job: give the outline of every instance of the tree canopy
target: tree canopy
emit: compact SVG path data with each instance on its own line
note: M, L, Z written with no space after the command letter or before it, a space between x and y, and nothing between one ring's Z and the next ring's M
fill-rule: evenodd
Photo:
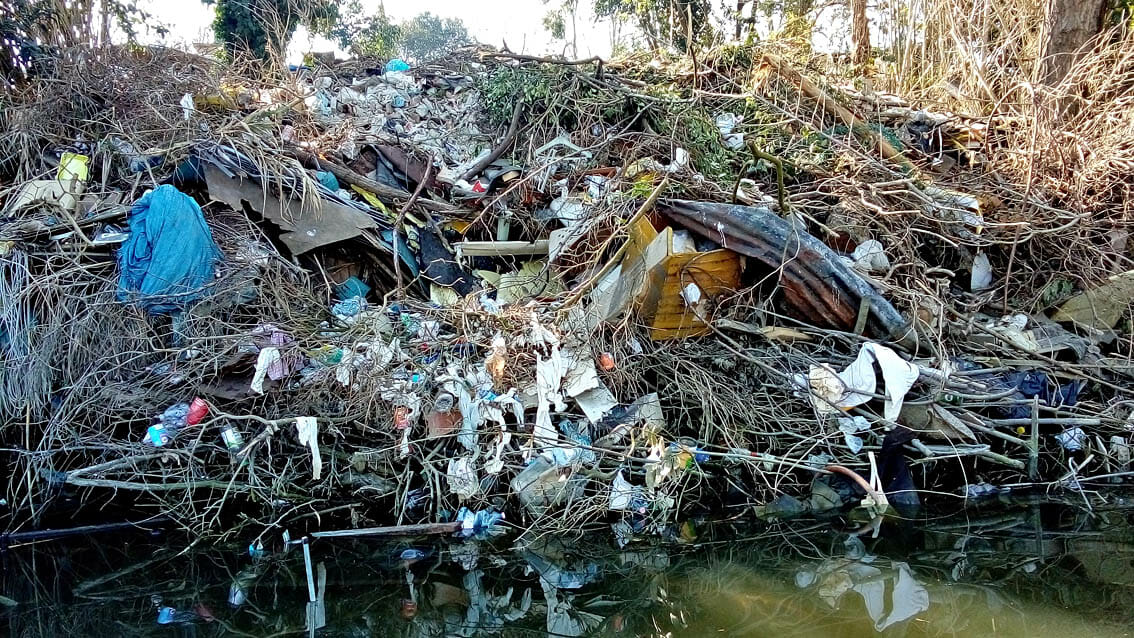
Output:
M441 18L426 11L401 26L402 36L399 48L405 58L415 61L425 60L449 49L469 43L471 39L463 22L455 18Z
M337 3L327 0L201 0L208 5L216 5L216 15L212 26L217 39L231 51L242 51L260 59L266 59L272 55L282 57L291 36L300 24L308 25L313 31L324 32L340 19Z
M712 28L709 19L711 12L711 0L594 0L594 12L597 17L619 16L635 24L641 31L652 49L670 47L680 50L688 49L690 33L695 43Z
M384 6L380 5L377 11L370 15L366 14L359 0L350 0L340 11L339 19L329 26L324 35L335 42L341 48L356 56L364 55L390 58L397 55L401 34L400 28L390 20L385 11Z
M371 55L385 58L400 57L417 62L431 58L452 48L473 42L461 20L453 18L442 18L427 12L400 24L393 23L381 5L375 13L365 15L359 0L353 0L340 11L340 18L322 33L353 55Z
M82 45L109 45L112 25L123 32L129 40L133 41L138 27L144 26L149 31L164 35L165 27L148 24L150 15L130 0L104 0L97 2L90 0L0 0L0 86L16 84L39 72L40 63L51 58L50 53L54 48Z

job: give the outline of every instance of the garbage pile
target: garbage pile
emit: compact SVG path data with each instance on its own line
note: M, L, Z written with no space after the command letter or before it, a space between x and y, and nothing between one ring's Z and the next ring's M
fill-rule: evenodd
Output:
M13 528L28 526L60 507L100 507L116 498L143 512L167 514L200 534L264 533L283 524L354 528L452 522L466 531L504 525L547 532L610 524L620 542L669 529L687 516L739 515L784 518L864 507L872 518L934 498L975 499L1009 490L1094 490L1130 480L1131 272L1124 221L1088 211L1066 221L1070 203L995 166L999 125L834 88L768 50L718 51L692 69L687 59L568 63L481 48L415 67L355 61L251 79L212 59L161 49L134 49L105 60L61 55L52 72L13 94L2 113L0 253L3 446L10 477L4 514Z

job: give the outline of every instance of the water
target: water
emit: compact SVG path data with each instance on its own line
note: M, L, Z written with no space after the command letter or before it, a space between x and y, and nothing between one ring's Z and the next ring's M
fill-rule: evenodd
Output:
M807 522L756 529L724 523L674 525L669 542L635 542L619 551L610 533L540 539L519 550L510 538L492 544L423 539L396 542L320 540L309 546L318 603L310 604L302 548L284 552L271 540L265 558L255 561L239 548L189 549L169 538L115 535L80 544L55 542L12 548L4 557L4 617L12 636L275 636L308 634L309 619L322 626L317 636L541 636L545 635L786 637L925 636L1117 637L1130 635L1134 611L1134 510L1002 503L949 516L885 523L878 538L840 531L847 521Z

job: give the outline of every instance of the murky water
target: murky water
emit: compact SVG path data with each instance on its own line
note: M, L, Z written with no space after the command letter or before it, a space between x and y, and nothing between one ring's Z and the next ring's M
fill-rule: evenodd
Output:
M117 536L83 544L54 542L12 548L4 557L4 618L13 636L272 636L309 634L313 624L317 636L775 636L1019 636L1023 637L1128 636L1134 617L1134 510L1001 504L946 517L887 523L878 538L838 531L841 521L801 523L753 530L727 524L674 526L671 542L636 542L618 550L610 534L538 539L520 550L509 540L490 544L423 539L395 542L318 540L309 546L316 602L311 604L303 549L274 547L259 561L233 548L188 550L169 539Z

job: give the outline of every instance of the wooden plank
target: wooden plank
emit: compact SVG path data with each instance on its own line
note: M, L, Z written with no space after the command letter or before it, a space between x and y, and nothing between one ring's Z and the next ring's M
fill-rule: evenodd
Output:
M545 239L531 242L523 241L469 241L457 242L452 245L458 256L503 256L526 255L547 255L549 251L550 241Z

